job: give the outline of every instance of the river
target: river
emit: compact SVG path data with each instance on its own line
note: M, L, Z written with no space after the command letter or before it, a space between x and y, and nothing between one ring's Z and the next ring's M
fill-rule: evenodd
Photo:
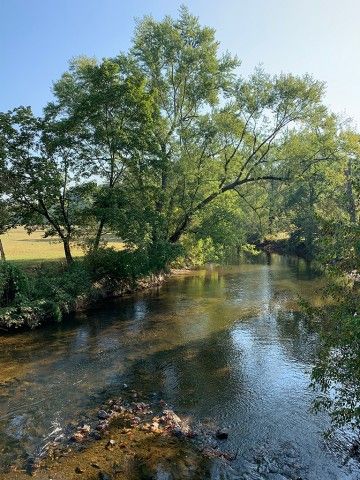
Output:
M107 303L97 310L78 315L63 324L35 331L0 337L0 471L15 463L22 463L68 423L85 416L87 411L118 392L125 384L147 395L153 395L163 399L179 413L190 417L195 421L229 428L229 438L225 443L228 450L237 452L229 478L326 480L337 479L360 479L360 471L356 462L347 458L344 438L340 437L325 442L322 433L328 426L328 416L309 412L314 393L309 387L311 369L318 342L316 331L299 311L296 299L300 296L314 302L321 302L318 290L321 282L302 261L274 255L270 257L235 266L215 267L171 277L162 287L127 298Z

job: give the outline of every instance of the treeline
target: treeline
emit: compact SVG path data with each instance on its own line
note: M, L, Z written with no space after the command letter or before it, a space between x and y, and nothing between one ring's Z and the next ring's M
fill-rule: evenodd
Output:
M214 30L203 26L185 8L181 8L177 19L167 17L161 22L147 16L137 24L130 52L101 60L82 57L72 61L69 68L53 86L53 100L46 105L41 116L34 115L29 107L22 106L0 114L0 234L15 226L24 226L29 232L42 228L46 237L53 237L62 242L67 265L73 264L72 245L80 243L91 254L104 247L109 234L121 238L130 252L136 251L151 264L165 265L177 256L184 263L200 263L219 260L267 237L277 239L281 234L295 250L298 245L309 258L321 253L322 240L333 237L332 228L358 224L360 135L331 113L324 105L324 84L307 75L282 74L271 76L259 68L248 78L241 77L240 61L229 53L221 53Z
M289 74L271 76L259 69L248 79L239 76L240 61L228 53L220 54L214 30L203 26L183 7L177 19L169 18L159 22L148 16L137 25L131 49L128 53L98 61L92 58L79 58L71 62L69 70L53 85L54 99L45 107L42 117L35 116L29 107L20 107L0 115L1 203L1 232L17 224L29 229L42 228L46 236L55 237L62 241L67 262L72 263L71 243L80 241L89 250L97 250L108 233L117 234L126 244L145 250L160 245L181 243L193 246L201 240L207 252L240 247L280 230L290 232L293 242L304 241L308 250L313 250L319 230L319 218L356 221L358 204L354 182L358 179L359 135L343 126L323 105L324 84L307 75L301 77Z

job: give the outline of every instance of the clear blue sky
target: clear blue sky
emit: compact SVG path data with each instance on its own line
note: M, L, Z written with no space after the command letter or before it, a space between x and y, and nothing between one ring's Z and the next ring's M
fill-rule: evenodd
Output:
M0 110L5 110L21 104L31 105L36 113L40 113L43 106L51 97L51 84L67 67L68 60L81 54L98 57L111 56L128 49L134 28L134 19L150 13L158 19L167 14L175 15L179 5L184 2L194 14L199 16L202 23L216 28L218 38L223 48L237 54L242 61L241 73L247 75L259 62L271 73L281 72L311 73L317 78L327 82L327 102L333 110L351 116L360 126L360 0L146 0L0 0Z

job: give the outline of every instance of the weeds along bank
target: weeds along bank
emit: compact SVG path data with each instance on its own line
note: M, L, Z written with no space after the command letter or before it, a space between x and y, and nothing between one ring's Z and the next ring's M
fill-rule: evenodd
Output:
M71 312L84 310L92 306L102 299L120 296L141 289L160 284L165 277L168 263L172 257L174 248L158 247L151 251L129 250L117 251L110 249L101 249L89 254L82 259L74 261L69 267L63 263L52 262L40 263L31 269L22 268L11 262L0 262L0 329L4 331L11 331L24 328L35 328L51 322L61 322L63 316Z

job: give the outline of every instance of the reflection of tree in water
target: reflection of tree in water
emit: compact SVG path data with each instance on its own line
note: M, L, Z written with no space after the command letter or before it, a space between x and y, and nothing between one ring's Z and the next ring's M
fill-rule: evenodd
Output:
M282 346L288 357L302 363L312 364L316 353L316 349L319 340L318 335L314 326L305 315L298 312L290 312L278 311L276 314L276 319L278 335L278 339Z
M168 402L184 408L184 410L195 404L202 404L205 410L211 410L211 406L215 406L233 397L241 389L240 380L241 376L237 375L235 382L231 375L231 366L232 346L229 331L224 331L219 334L215 334L203 341L191 342L185 345L159 352L133 363L125 374L129 382L137 382L147 393L155 391Z

